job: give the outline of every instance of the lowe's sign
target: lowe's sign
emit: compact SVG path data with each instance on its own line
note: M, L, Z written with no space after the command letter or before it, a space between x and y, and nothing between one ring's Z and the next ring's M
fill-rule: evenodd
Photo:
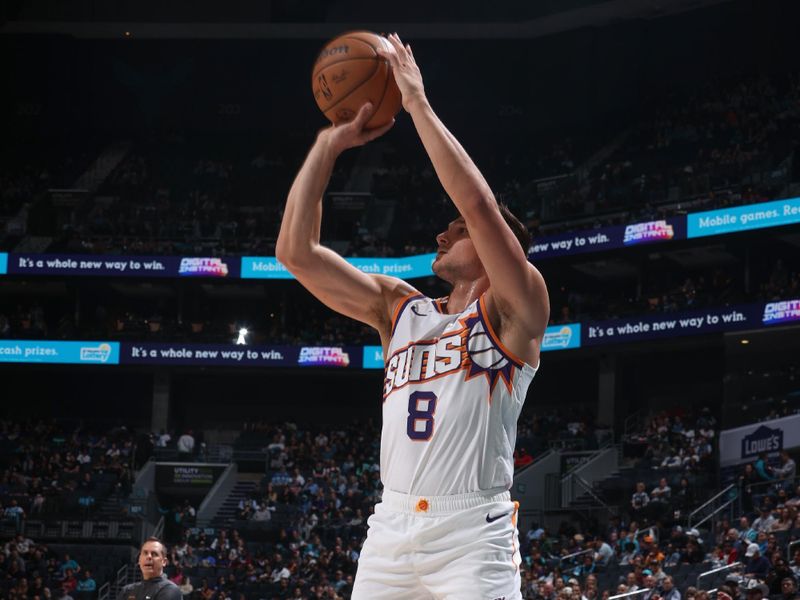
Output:
M790 416L722 431L720 435L720 462L722 467L752 462L762 453L773 455L784 449L789 450L800 446L800 415Z
M783 446L783 431L780 429L775 429L762 425L751 434L742 438L741 449L741 457L755 459L760 453L772 453L782 450Z

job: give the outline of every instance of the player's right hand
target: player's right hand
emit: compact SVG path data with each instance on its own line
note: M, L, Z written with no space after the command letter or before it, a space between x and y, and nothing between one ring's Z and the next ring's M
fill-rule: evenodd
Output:
M328 144L330 149L338 154L349 148L360 146L379 137L388 131L394 124L394 120L379 128L368 129L364 128L374 109L372 103L366 103L351 121L337 125L331 125L320 132L318 139Z

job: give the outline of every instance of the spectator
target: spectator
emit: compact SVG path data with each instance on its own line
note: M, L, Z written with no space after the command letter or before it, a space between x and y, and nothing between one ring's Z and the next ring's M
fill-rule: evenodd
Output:
M12 499L4 511L4 518L5 520L14 524L17 532L20 532L25 519L25 511L18 504L17 499Z
M763 505L760 509L760 516L753 521L752 528L759 533L765 533L769 532L777 521L772 514L769 506Z
M194 591L194 587L191 583L191 578L187 576L179 587L180 592L184 598L191 596Z
M194 452L195 446L195 439L193 435L193 431L189 428L184 434L179 437L177 444L177 448L180 460L190 460Z
M758 456L754 464L754 470L761 481L772 481L774 477L772 469L768 463L767 454L762 452Z
M771 567L769 560L761 554L758 544L754 543L750 543L747 547L745 555L745 576L750 578L763 580L765 579ZM751 600L748 595L749 600Z
M607 567L614 556L614 552L610 545L600 538L595 539L595 552L594 557L597 566L603 568Z
M666 576L661 583L661 588L662 592L661 597L665 600L681 600L681 594L679 590L674 586L673 578L670 576Z
M791 486L794 482L796 475L796 463L787 450L782 450L780 454L781 466L774 471L775 475L778 479L788 480L784 484L787 489L791 489Z
M778 600L799 600L800 596L798 596L797 583L794 577L790 576L782 577L780 596L778 596Z
M77 584L76 591L80 593L83 592L89 592L87 593L95 592L97 589L96 581L93 578L89 569L85 569L83 572L83 577L79 580Z
M637 515L641 514L650 502L650 498L645 490L645 482L638 482L636 485L636 489L631 498L631 505L634 514L634 518L638 518Z
M652 490L650 494L651 501L654 502L669 503L671 498L671 489L667 482L666 478L661 478L659 481L659 485Z
M752 580L745 590L746 598L748 600L763 600L768 598L769 591L768 587L764 584L754 580Z
M75 600L73 596L71 594L70 596L70 591L68 587L63 587L62 586L60 595L58 596L58 600Z
M62 578L66 576L66 572L70 569L73 573L77 573L81 571L79 564L73 559L72 559L68 553L64 553L64 559L59 567L59 571Z

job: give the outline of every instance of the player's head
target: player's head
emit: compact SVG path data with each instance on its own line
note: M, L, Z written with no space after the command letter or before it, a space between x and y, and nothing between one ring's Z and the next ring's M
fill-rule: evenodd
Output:
M437 255L433 265L434 274L451 283L458 279L476 279L485 276L485 272L467 230L465 221L463 217L459 216L449 223L446 230L436 236L438 247ZM531 242L531 236L524 224L511 212L505 204L499 203L498 207L502 217L517 239L526 256Z
M160 577L164 569L168 562L167 551L166 547L160 539L156 537L150 537L145 540L140 549L138 563L144 579L150 579L156 577Z

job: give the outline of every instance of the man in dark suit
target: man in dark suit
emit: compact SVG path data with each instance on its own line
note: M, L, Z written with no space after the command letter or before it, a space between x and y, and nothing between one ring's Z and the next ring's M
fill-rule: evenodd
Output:
M182 595L178 586L167 579L164 569L168 562L167 548L157 537L149 537L142 545L140 549L138 563L143 576L143 581L125 586L118 595L117 600L182 600Z

